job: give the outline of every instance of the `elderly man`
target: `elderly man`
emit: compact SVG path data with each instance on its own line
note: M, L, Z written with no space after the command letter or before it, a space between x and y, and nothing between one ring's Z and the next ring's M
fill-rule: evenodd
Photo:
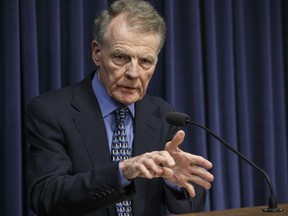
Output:
M165 117L168 112L173 111L173 107L160 98L146 95L146 91L155 69L158 55L163 45L165 38L165 24L162 18L148 2L136 0L120 0L115 2L95 20L94 33L94 39L92 43L92 57L97 69L82 81L77 84L52 92L44 94L34 99L28 107L27 120L27 139L29 144L28 169L29 192L31 207L36 214L43 215L89 215L93 216L118 215L140 215L147 216L163 214L162 210L164 205L171 213L182 213L202 210L204 204L205 190L210 188L213 177L207 170L211 168L212 164L204 158L183 151L178 147L184 139L184 132L166 123Z

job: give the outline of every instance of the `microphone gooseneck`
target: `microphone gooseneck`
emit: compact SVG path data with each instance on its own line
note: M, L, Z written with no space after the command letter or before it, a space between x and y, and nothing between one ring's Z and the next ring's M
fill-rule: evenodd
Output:
M251 166L257 170L262 174L263 174L269 186L270 191L270 195L268 203L268 208L264 208L263 211L266 212L282 212L285 210L281 208L277 208L277 202L272 183L269 177L266 172L253 162L246 157L241 153L233 148L225 141L208 128L201 125L195 122L191 121L191 120L190 116L184 113L176 112L171 112L167 114L166 119L167 122L172 125L183 127L187 125L187 124L191 124L201 128L203 129L215 138L221 143L243 160L249 164Z

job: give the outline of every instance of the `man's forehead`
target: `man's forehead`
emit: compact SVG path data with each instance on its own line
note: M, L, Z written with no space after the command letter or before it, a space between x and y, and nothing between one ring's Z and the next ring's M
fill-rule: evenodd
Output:
M126 42L130 41L133 42L137 41L144 44L147 41L149 45L153 45L154 49L156 47L158 48L160 42L159 37L160 36L155 33L157 32L145 32L147 33L140 32L135 28L130 26L127 22L125 15L117 15L111 22L107 28L105 36L105 41L109 43L110 43L112 39L114 41L127 40ZM138 39L141 37L142 41ZM153 44L153 41L154 41L155 44Z

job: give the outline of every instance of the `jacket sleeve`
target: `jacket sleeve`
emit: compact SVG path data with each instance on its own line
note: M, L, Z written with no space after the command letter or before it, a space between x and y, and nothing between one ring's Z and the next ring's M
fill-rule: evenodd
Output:
M203 211L205 203L206 191L204 188L198 185L194 184L196 195L195 197L190 197L190 196L187 191L183 188L181 190L177 190L173 189L167 185L165 184L164 183L165 199L165 204L170 213L177 214L183 214L187 213Z

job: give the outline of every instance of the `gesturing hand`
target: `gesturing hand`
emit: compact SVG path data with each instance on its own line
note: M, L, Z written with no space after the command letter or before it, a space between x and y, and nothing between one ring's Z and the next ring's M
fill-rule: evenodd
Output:
M138 177L142 177L151 179L157 177L162 177L174 184L186 188L191 197L195 197L195 191L193 185L190 183L193 182L206 188L209 189L214 178L212 174L206 170L212 168L212 163L200 156L195 155L182 151L178 146L183 142L185 135L184 131L180 130L175 135L171 141L167 142L163 151L155 151L147 153L137 156L131 158L123 161L119 165L120 169L127 180L128 179L132 179Z
M195 196L195 191L193 185L190 183L193 182L204 187L204 188L209 189L214 178L212 174L206 170L212 168L212 163L200 156L195 155L182 151L178 146L183 142L185 135L184 131L180 130L175 135L171 141L166 143L165 149L174 160L175 164L171 169L173 170L173 176L166 179L177 185L185 188L189 194L193 197Z
M132 179L138 177L142 177L152 179L150 178L158 177L169 178L173 176L173 170L171 169L175 164L174 160L169 154L167 151L154 151L152 152L147 153L137 156L133 157L129 159L122 161L119 165L122 172L126 179Z

